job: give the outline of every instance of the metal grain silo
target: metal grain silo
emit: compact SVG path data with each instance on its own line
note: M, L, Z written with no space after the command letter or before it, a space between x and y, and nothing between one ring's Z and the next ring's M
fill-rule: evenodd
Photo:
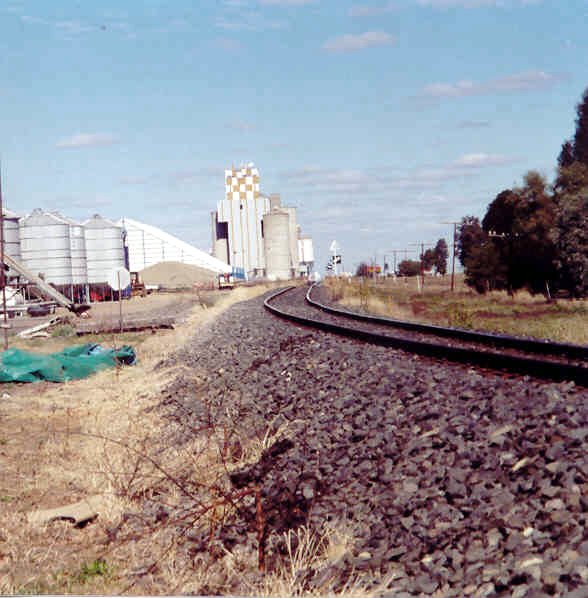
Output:
M3 215L4 241L4 250L6 254L18 261L21 261L20 241L19 216L11 211L5 209ZM17 273L10 270L7 273L8 277L16 276Z
M71 257L72 284L76 285L85 285L88 283L87 260L84 226L77 222L56 212L52 214L61 219L69 225L69 238Z
M36 274L41 273L47 282L58 286L73 285L72 268L72 258L70 240L70 224L57 215L46 212L40 209L36 209L30 214L20 219L19 223L20 235L21 259L24 265Z
M289 237L289 215L287 211L279 210L274 210L263 216L264 249L265 253L266 275L269 280L288 280L291 276L290 244Z
M124 237L124 229L113 222L96 214L83 223L84 228L87 260L88 282L92 284L106 284L110 273L114 268L125 268Z

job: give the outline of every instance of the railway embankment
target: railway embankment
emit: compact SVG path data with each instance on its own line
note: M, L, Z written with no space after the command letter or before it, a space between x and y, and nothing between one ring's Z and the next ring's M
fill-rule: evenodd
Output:
M194 372L167 389L168 407L184 436L210 422L227 433L227 455L237 455L254 440L261 448L257 459L227 469L227 492L238 493L257 487L262 501L247 501L208 538L194 538L193 552L209 555L213 544L220 554L259 550L259 508L264 514L263 547L266 567L271 570L288 555L284 540L289 531L303 525L321 537L329 530L347 538L346 549L334 559L297 571L297 578L306 591L332 592L359 578L363 588L384 587L390 595L563 595L582 595L588 585L588 543L586 539L588 474L588 394L570 383L547 383L521 376L505 376L456 364L446 364L288 324L265 313L259 299L234 306L214 323L206 333L184 349L183 361ZM222 560L210 561L221 589L232 592L244 590L227 572Z

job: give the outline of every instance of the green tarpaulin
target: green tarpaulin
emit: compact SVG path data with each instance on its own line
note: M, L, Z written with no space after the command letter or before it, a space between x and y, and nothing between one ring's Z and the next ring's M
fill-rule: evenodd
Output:
M122 364L133 365L136 360L135 351L129 346L124 346L119 349L107 349L97 344L89 344L70 346L59 353L41 354L15 349L11 349L0 353L0 382L37 382L42 380L60 382L84 378L96 372Z

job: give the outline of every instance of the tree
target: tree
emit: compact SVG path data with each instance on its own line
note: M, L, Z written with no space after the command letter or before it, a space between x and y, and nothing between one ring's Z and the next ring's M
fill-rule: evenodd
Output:
M511 189L501 191L487 208L487 211L482 221L482 227L490 236L504 236L513 234L513 226L515 221L517 208L520 203L520 197Z
M399 263L398 268L398 272L399 276L405 276L410 277L419 275L421 270L421 262L413 260L404 260Z
M579 161L588 166L588 88L584 91L582 99L577 106L576 131L575 132L573 144L573 156L575 161Z
M574 148L572 143L570 140L566 140L562 146L562 148L558 157L558 166L560 169L569 167L574 161Z
M516 206L512 230L513 235L512 242L513 254L509 269L509 282L513 289L527 287L532 293L547 292L549 283L553 284L555 277L555 250L552 233L555 222L555 202L544 177L535 171L529 171L524 178L524 185L515 191L520 198Z
M486 234L482 228L478 218L473 216L466 216L462 218L461 222L458 226L456 239L457 245L457 255L462 266L466 267L466 263L475 247L479 247L486 238Z
M448 247L445 239L440 238L437 243L434 250L435 258L435 267L437 272L442 275L445 275L447 271Z
M553 234L556 255L555 260L558 287L567 290L575 297L585 297L588 293L588 167L580 162L575 162L568 168L561 169L558 179L559 185L556 189L555 200L555 223Z
M422 262L422 266L424 270L431 270L435 263L435 252L431 249L427 249L423 254L419 256Z
M575 298L585 297L588 293L588 187L580 192L564 196L559 199L560 203L558 207L557 224L555 234L555 243L557 250L556 266L558 271L558 281L560 288L567 289Z
M359 277L364 277L369 276L369 265L365 262L361 262L358 266L356 270L356 276Z
M491 238L486 238L478 245L473 246L466 262L465 269L465 281L467 285L472 287L479 293L484 293L487 291L498 290L506 288L507 278L507 267L502 259L499 250Z

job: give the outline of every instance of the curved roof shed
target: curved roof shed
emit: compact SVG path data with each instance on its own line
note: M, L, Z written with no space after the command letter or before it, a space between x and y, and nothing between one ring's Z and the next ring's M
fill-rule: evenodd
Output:
M231 273L231 266L156 227L123 216L118 223L125 228L129 259L129 269L133 272L139 272L150 266L162 262L177 262L195 265L216 273Z

